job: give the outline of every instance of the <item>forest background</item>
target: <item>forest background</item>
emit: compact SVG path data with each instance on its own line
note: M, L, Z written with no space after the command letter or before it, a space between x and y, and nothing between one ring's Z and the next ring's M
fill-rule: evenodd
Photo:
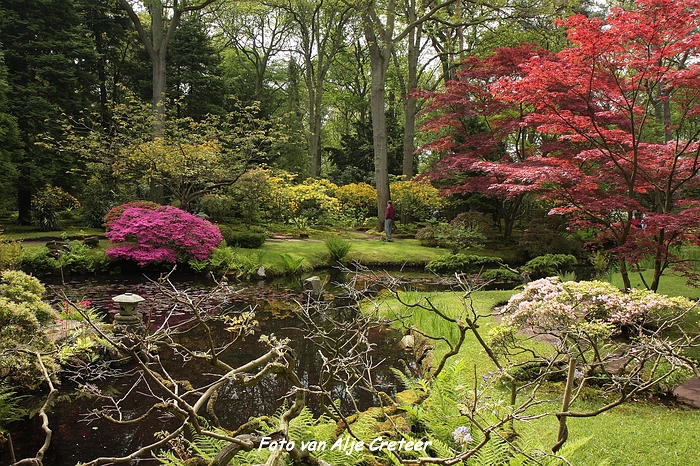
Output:
M85 1L4 1L0 2L0 117L3 123L0 135L0 209L17 212L21 224L37 221L38 200L56 186L79 200L86 222L99 224L109 207L138 198L175 203L191 210L205 197L223 193L248 170L262 165L291 173L298 184L308 177L324 177L339 185L365 182L377 187L378 216L382 217L391 179L411 179L438 156L434 151L417 151L427 140L416 128L423 102L411 93L415 89L437 89L456 74L460 61L470 56L485 56L497 48L531 41L555 50L566 43L554 20L579 12L602 14L603 10L586 2L459 2L277 1L255 2L211 0L171 2ZM205 144L224 134L216 148Z

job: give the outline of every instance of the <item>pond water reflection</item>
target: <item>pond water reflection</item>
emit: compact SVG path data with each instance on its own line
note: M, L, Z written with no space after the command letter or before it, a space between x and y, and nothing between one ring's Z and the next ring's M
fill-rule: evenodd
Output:
M296 313L298 301L303 301L304 295L300 287L290 287L280 283L261 282L232 285L226 293L218 294L206 302L209 307L222 309L254 307L259 328L255 335L248 337L230 353L228 364L235 366L259 356L267 350L258 340L260 333L289 338L298 360L297 371L301 380L310 386L318 383L320 369L323 363L312 342L303 336L302 323ZM63 397L55 406L50 418L54 436L44 463L59 466L71 466L98 456L121 456L153 441L153 433L173 428L167 419L154 418L135 427L116 426L104 420L85 422L85 414L103 404L75 393L75 385L64 380L60 389ZM177 321L188 317L187 310L173 305L163 298L156 284L141 276L131 277L82 278L67 281L63 284L47 284L49 297L55 305L66 297L73 301L89 300L95 308L102 312L108 323L119 310L112 297L128 292L137 294L146 299L138 309L150 319L152 327L161 325L168 314ZM280 407L290 387L271 375L252 387L242 387L232 383L222 387L216 406L217 415L224 427L235 428L253 416L272 414ZM396 349L396 345L401 336L395 331L379 328L370 336L376 346L371 357L375 362L384 361L372 374L373 381L391 396L399 388L391 367L404 368L412 364L401 359L411 356ZM35 418L12 428L17 457L33 456L43 440L39 420ZM214 280L179 276L173 278L173 284L194 298L204 297L215 285ZM207 381L207 368L189 362L172 369L175 377L202 383ZM137 379L129 378L91 381L116 394L128 392L133 387ZM364 391L353 393L363 409L373 405L375 400ZM130 400L121 408L130 413L141 413L143 408ZM345 387L338 386L333 391L349 408ZM0 464L9 464L8 451L0 453ZM308 404L312 409L319 410L319 400L310 398ZM141 460L133 464L156 464L151 460ZM145 390L145 384L136 384L137 390ZM222 338L227 338L221 326Z

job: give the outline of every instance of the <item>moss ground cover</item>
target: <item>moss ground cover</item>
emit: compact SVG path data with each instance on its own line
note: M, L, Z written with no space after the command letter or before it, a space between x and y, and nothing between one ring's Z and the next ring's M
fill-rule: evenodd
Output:
M415 240L399 240L389 243L374 239L369 239L365 236L361 239L347 238L353 244L344 260L347 264L358 262L367 267L391 267L414 266L423 267L428 261L450 254L445 250L423 247ZM262 265L274 274L284 274L284 264L282 255L288 253L304 259L302 267L307 271L320 267L337 265L330 261L329 253L323 239L314 237L309 239L289 239L268 241L259 249L241 249L237 252L242 256L253 258L262 255Z

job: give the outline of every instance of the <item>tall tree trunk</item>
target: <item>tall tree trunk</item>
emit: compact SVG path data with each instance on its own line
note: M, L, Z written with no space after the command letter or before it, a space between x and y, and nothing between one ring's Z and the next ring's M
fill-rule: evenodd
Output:
M404 177L407 181L412 179L414 174L414 156L415 148L414 144L415 138L415 126L417 107L417 100L413 97L407 97L404 102L405 122L403 148L403 168L402 172Z
M322 90L322 83L314 83L312 79L308 76L311 72L307 71L307 88L309 91L309 114L308 118L309 132L308 141L309 139L310 172L312 177L319 177L321 174L322 153L321 152L321 138L322 116L320 111L323 97ZM307 70L309 70L309 65L307 62Z
M141 22L140 18L127 0L119 0L122 7L126 11L137 31L140 39L148 54L152 64L153 109L156 120L153 130L153 138L162 136L164 129L164 123L165 107L164 103L166 86L166 60L168 45L180 21L182 10L174 7L171 18L167 18L165 14L165 4L160 0L145 2L149 10L151 21L151 38L147 33ZM208 4L213 2L204 2Z
M378 231L384 231L384 212L387 202L390 198L390 190L388 176L388 155L386 118L384 106L386 74L394 45L408 36L416 26L415 22L411 24L395 37L396 0L388 0L380 15L375 8L374 0L361 2L365 36L369 48L371 67L371 107L375 166L376 186L378 197ZM434 6L417 22L421 23L431 17L439 10L451 4L457 0L447 0Z
M390 197L390 192L388 174L388 154L385 106L385 87L386 73L391 52L390 45L385 44L382 48L377 42L377 38L367 25L366 34L369 45L371 66L371 109L376 186L378 198L377 202L378 210L378 231L384 231L384 216L385 208Z
M32 194L31 189L24 187L20 187L17 192L18 218L18 223L21 225L29 225L32 223L31 210L31 204Z
M152 64L152 102L155 119L153 130L153 139L163 136L165 127L165 101L166 79L166 60L168 45L179 23L182 12L179 8L174 8L171 18L166 18L165 11L165 4L160 0L146 2L151 18L151 37L149 38L141 22L140 18L135 12L127 0L119 0L121 5L126 11L137 31L140 39L147 51ZM149 196L151 200L160 203L164 203L164 189L157 183L151 182L149 188Z
M664 129L664 141L667 143L673 139L670 99L671 91L671 86L662 82L659 85L661 90L659 99L661 107L661 116ZM652 281L649 289L655 292L658 290L659 282L664 270L666 261L665 254L660 254L664 248L665 234L665 229L661 228L658 234L657 243L657 253L654 259L654 271ZM673 206L672 196L670 192L662 192L657 187L657 213L670 213Z
M408 74L404 98L404 113L405 117L404 126L403 155L403 165L402 170L405 180L410 180L414 174L414 166L413 162L414 158L415 123L417 110L417 99L410 95L418 84L418 60L420 52L420 46L422 27L422 23L408 33L408 48L407 52L408 66ZM415 1L412 1L409 11L409 22L412 23L416 21Z
M623 281L623 287L625 292L628 292L631 288L631 281L629 276L629 272L625 258L619 258L619 265L621 277Z

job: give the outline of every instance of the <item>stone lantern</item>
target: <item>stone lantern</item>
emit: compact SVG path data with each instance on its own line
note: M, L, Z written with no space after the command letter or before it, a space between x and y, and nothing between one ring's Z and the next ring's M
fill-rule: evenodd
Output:
M112 301L119 305L119 313L114 318L114 322L115 326L123 327L126 330L134 331L135 327L143 327L142 314L136 310L138 304L146 299L136 294L130 293L125 293L112 298Z

